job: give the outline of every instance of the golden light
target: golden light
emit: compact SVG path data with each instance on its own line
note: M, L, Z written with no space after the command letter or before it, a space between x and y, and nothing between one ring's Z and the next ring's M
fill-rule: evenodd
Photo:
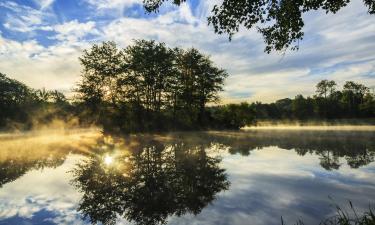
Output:
M112 164L113 162L113 157L107 155L106 157L105 155L104 162L107 166L108 165Z

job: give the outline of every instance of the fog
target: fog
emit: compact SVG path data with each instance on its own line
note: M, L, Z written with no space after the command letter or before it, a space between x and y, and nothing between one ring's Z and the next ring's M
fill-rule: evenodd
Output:
M323 122L321 121L306 121L302 122L296 121L277 121L279 122L271 121L262 121L258 122L254 125L246 126L241 129L245 130L320 130L324 131L325 130L330 131L328 130L337 131L375 131L375 126L372 121L364 121L367 123L363 123L363 121L351 120L336 120L334 121Z

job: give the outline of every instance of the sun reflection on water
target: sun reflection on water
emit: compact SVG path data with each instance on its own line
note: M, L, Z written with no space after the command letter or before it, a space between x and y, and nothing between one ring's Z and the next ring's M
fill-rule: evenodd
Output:
M104 163L107 165L111 165L113 162L113 157L112 157L108 155L107 154L104 158Z

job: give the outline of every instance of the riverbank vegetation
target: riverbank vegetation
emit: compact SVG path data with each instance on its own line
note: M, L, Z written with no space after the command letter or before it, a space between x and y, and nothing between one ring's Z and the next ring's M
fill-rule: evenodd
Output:
M316 91L315 95L306 97L302 95L298 95L293 99L287 98L278 100L274 103L266 104L259 102L252 104L256 113L255 117L259 120L297 120L301 121L308 120L315 120L324 121L341 120L345 119L348 121L355 119L375 118L375 98L374 93L371 93L369 88L362 84L351 81L346 81L341 90L338 89L335 81L331 80L321 80L316 86Z
M354 207L351 201L349 201L349 208L348 210L343 208L338 205L334 205L336 209L336 214L324 220L319 224L324 225L371 225L375 224L375 215L373 209L374 208L369 207L368 211L367 211L363 213L362 214L357 212L357 211ZM294 224L297 225L305 225L305 223L301 220ZM282 217L281 218L281 225L285 225L285 223Z
M69 99L61 92L42 89L35 90L16 80L8 78L5 74L0 74L0 128L8 130L25 130L35 128L58 121L73 126L84 126L93 125L103 127L105 131L130 133L181 130L238 129L247 125L254 125L258 121L297 121L301 123L308 121L322 122L337 121L363 121L367 124L375 118L375 96L365 85L348 80L340 91L335 81L323 80L316 85L316 93L312 96L297 95L294 99L287 98L271 103L258 102L221 105L219 96L224 87L224 81L228 75L226 71L214 65L209 56L203 54L196 49L171 48L154 41L138 40L124 49L119 49L114 42L106 42L95 44L89 49L84 51L80 61L83 67L80 81L74 90L75 95Z
M33 89L14 79L10 79L5 75L0 73L0 129L7 130L27 130L41 126L45 124L50 124L54 121L60 121L67 123L72 120L75 109L74 104L70 103L63 93L55 90L51 91L44 89Z

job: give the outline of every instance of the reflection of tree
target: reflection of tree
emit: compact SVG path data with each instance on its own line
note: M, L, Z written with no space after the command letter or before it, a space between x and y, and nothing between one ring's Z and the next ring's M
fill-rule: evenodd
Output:
M375 153L375 152L371 152L366 149L362 152L359 152L358 155L351 156L347 156L346 158L348 165L352 168L358 168L362 166L366 165L374 161Z
M368 164L374 161L375 153L375 136L374 132L362 132L308 131L253 131L251 132L212 132L189 134L194 137L194 141L204 144L209 146L213 144L220 145L222 149L228 149L229 153L234 154L240 154L244 156L248 156L252 150L275 146L282 149L293 150L299 155L303 156L308 153L318 155L321 161L320 165L327 170L338 169L340 166L339 159L344 157L351 168L357 168Z
M338 168L342 165L339 162L339 158L331 153L330 151L324 151L319 153L317 153L321 156L320 159L321 160L320 164L324 169L329 170L336 169L334 170L340 169Z
M96 143L99 133L82 130L69 133L70 132L60 132L56 131L49 133L26 133L9 137L6 136L0 139L0 144L1 148L0 155L0 187L5 184L15 180L32 170L40 170L46 168L55 168L63 164L69 153L84 154L90 154L87 150L92 143Z
M50 154L48 157L30 161L22 160L11 160L0 162L0 187L5 184L13 181L24 175L26 173L31 170L37 170L45 168L55 168L60 165L65 161L65 154L63 157L61 154L55 155L57 154Z
M79 210L94 223L114 224L118 215L138 224L164 224L168 217L174 215L180 216L186 213L198 214L206 206L215 199L216 194L228 188L229 184L223 169L218 166L220 159L208 156L203 145L192 146L180 141L164 145L156 141L145 141L129 153L122 153L114 158L113 164L107 166L100 155L94 156L81 163L74 171L74 178L72 182L83 194Z

